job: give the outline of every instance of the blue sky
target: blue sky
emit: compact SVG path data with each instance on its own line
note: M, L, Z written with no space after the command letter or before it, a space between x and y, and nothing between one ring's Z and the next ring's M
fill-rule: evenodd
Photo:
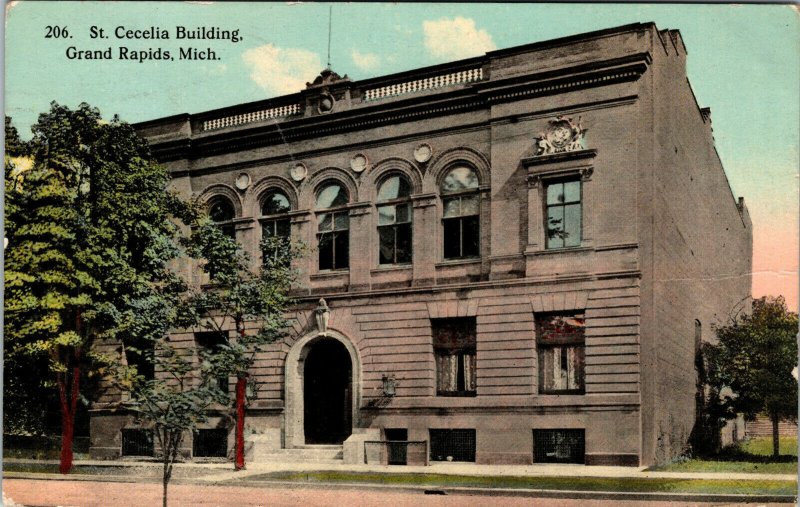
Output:
M800 93L800 27L796 10L787 5L763 5L451 4L334 4L331 58L334 70L357 80L467 57L502 48L636 22L655 21L659 28L680 29L688 50L688 75L700 105L711 107L716 143L735 195L745 195L755 226L754 294L786 294L793 308L797 308L798 192ZM126 2L19 2L7 8L6 41L6 111L26 138L31 123L54 100L74 107L83 100L99 108L106 117L117 113L126 121L135 122L183 112L195 112L290 93L314 78L326 63L329 4ZM65 48L100 49L124 44L134 50L161 46L175 53L186 41L129 41L89 39L89 29L94 25L111 32L118 26L143 29L153 26L167 28L172 36L175 26L239 29L240 43L217 42L212 45L221 60L212 62L68 61ZM47 25L67 26L72 39L44 38Z

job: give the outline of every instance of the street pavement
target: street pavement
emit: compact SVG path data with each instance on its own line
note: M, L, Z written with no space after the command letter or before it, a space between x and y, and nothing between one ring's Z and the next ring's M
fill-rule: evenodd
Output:
M507 507L659 507L694 506L711 507L737 505L729 502L675 502L656 500L537 498L513 496L476 496L465 494L431 495L423 491L391 490L365 490L355 487L330 489L306 488L300 485L288 486L250 487L186 484L169 485L170 507L296 507L371 507L375 506L414 507L498 506ZM3 486L6 507L24 506L29 507L59 506L64 507L144 507L161 505L161 485L157 483L131 483L61 480L4 479ZM758 503L752 506L783 506L792 504Z
M411 473L477 476L637 478L766 480L797 480L797 475L785 474L652 472L636 467L588 467L581 465L542 465L514 466L438 463L426 467L412 466L352 465L332 463L303 462L299 463L250 463L245 471L234 471L230 463L176 463L170 490L173 506L213 506L228 507L269 505L274 506L343 506L351 507L381 505L424 507L457 505L540 506L634 506L732 505L746 501L751 505L774 505L767 501L782 501L785 497L766 496L750 498L738 495L711 495L664 493L619 493L517 490L424 486L395 486L371 483L361 485L288 482L272 479L267 482L257 476L271 473L328 471L403 474ZM48 463L54 465L59 462L7 459L2 490L9 500L6 505L42 506L83 507L148 506L161 504L161 464L155 462L109 461L76 461L82 472L68 475L8 471L9 465Z

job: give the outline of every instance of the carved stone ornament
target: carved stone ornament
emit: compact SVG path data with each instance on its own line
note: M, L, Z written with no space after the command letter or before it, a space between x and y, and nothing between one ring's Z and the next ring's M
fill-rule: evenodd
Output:
M319 335L323 336L327 336L327 329L330 315L330 311L328 306L324 298L320 298L318 306L315 310L315 314L317 325Z
M307 82L306 84L307 88L319 86L329 85L341 81L349 81L347 74L343 77L339 75L330 68L326 68L317 76L313 82Z
M318 113L328 113L332 111L336 103L336 99L330 93L324 92L320 95L318 105Z
M572 119L559 116L555 119L549 121L549 126L544 132L540 132L534 139L536 140L537 156L544 155L581 150L584 149L582 142L585 136L587 129L583 128L580 122L581 116L576 123Z

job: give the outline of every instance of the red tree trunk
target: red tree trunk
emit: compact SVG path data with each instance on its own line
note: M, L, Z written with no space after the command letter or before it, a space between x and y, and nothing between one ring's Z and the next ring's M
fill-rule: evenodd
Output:
M61 474L68 474L71 470L73 463L73 448L74 424L79 394L81 371L81 348L75 348L66 354L65 366L68 371L57 375L62 423L61 449L59 470ZM75 316L75 330L79 336L83 335L82 311L77 310ZM69 372L71 366L71 378Z
M62 433L61 444L60 465L59 470L61 474L68 474L72 468L73 462L73 448L74 424L79 392L81 370L79 364L79 352L75 351L73 359L73 363L71 379L66 373L58 375L58 382L61 414L62 416Z
M247 375L238 375L236 387L236 418L235 441L235 470L241 470L245 468L244 436L245 406Z

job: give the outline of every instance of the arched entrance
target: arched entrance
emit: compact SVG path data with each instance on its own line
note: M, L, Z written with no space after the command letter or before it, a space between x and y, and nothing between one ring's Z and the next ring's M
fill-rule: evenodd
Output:
M325 336L315 332L307 335L295 342L286 358L285 383L284 448L295 448L310 444L340 444L351 435L353 427L359 427L359 411L361 392L361 373L359 351L350 340L336 330L328 329Z
M350 357L344 345L337 340L330 338L319 340L311 344L305 360L303 385L304 405L304 435L306 444L340 444L352 433L351 413L352 401L352 366Z

